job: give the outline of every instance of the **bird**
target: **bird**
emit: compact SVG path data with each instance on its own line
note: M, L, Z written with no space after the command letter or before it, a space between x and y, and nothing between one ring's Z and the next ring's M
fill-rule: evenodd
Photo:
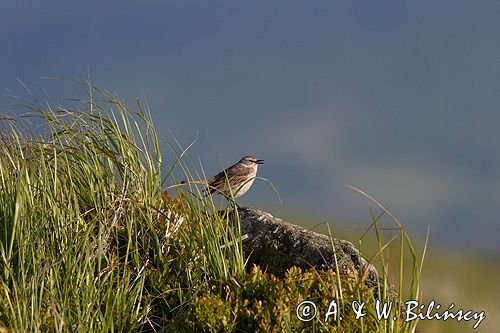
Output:
M207 180L202 180L198 181L194 180L185 180L180 183L183 184L200 184L207 185L207 189L204 190L205 194L212 194L216 192L221 194L228 198L238 198L247 192L253 183L256 177L258 165L263 164L264 160L258 159L252 156L245 156L236 163Z

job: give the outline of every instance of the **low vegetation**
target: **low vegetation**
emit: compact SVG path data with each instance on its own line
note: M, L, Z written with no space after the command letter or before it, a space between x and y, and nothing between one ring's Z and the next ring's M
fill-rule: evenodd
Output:
M116 97L85 82L80 82L87 94L85 99L68 101L66 106L43 106L26 99L25 103L31 110L31 121L41 124L34 129L20 118L4 118L0 147L0 332L157 332L161 331L190 332L386 332L413 331L417 322L405 323L400 316L402 297L417 299L420 272L415 253L402 226L398 226L400 261L396 293L390 293L388 277L389 266L385 256L386 245L377 229L377 217L373 214L372 232L376 235L379 251L373 256L381 277L380 285L374 288L365 287L363 274L355 272L350 276L339 276L333 271L302 271L292 267L282 279L266 274L257 267L245 267L238 216L232 213L237 207L230 202L222 211L209 197L203 197L198 188L180 187L162 192L167 184L175 184L174 173L180 171L187 178L199 178L179 144L170 146L172 165L164 165L155 129L149 111L138 100L134 107L127 106ZM317 304L318 316L310 321L299 321L297 307L304 299ZM395 302L389 320L378 320L376 310L376 301ZM365 302L366 315L357 319L351 305ZM331 313L324 321L332 304L337 305L339 320ZM409 268L403 264L404 253L410 253L411 261ZM409 282L403 282L403 274L409 271Z

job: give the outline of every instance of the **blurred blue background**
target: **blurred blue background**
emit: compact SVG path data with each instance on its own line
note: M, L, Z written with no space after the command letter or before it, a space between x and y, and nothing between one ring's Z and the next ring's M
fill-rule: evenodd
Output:
M79 2L33 1L3 2L0 14L0 113L24 113L12 95L26 95L24 88L17 82L18 78L43 99L46 94L56 101L85 95L68 82L40 79L44 76L60 76L86 80L88 71L95 85L116 93L128 102L146 96L161 137L166 163L173 163L167 142L173 142L172 133L184 146L200 135L188 155L196 163L200 159L208 176L250 154L266 160L258 175L271 179L285 203L282 209L268 183L259 180L239 202L266 210L283 217L310 216L301 220L307 226L325 221L357 238L370 223L368 201L344 186L349 184L367 192L389 207L415 237L423 236L430 225L430 244L471 250L500 257L500 151L500 3L493 1L316 1L161 1Z

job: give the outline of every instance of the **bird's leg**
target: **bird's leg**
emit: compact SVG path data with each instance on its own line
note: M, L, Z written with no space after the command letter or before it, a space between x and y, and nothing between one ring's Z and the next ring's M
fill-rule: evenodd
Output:
M232 197L224 193L220 192L221 195L225 197L228 202L234 204L237 208L239 211L241 208L236 202L234 198L235 197Z

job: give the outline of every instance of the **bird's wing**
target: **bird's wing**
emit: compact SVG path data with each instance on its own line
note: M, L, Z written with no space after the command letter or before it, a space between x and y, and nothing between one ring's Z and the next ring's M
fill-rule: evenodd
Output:
M223 191L226 186L227 178L229 177L230 173L231 167L220 172L211 178L207 180L207 184L209 188L209 193L212 194L217 191Z

